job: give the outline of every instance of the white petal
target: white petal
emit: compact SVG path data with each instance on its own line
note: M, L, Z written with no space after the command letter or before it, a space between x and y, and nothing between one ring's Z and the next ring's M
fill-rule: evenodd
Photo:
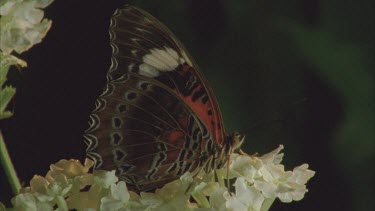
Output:
M224 192L225 194L225 195L229 195L227 192L227 188L223 187L219 187L212 193L209 199L209 200L212 210L221 210L219 211L224 210L222 211L226 210L226 205L225 207L226 200L224 197Z
M0 15L3 16L7 15L13 8L14 10L14 6L16 3L16 1L9 1L7 2L3 5L0 7Z
M311 170L308 169L308 164L304 164L302 165L297 167L293 170L293 174L289 181L292 180L297 183L300 184L306 184L308 180L314 176L315 174L315 172Z
M230 199L226 201L226 207L230 209L230 210L237 211L247 211L247 209L248 211L247 206L246 206L239 201L236 197L231 197Z
M94 174L94 179L97 185L102 186L100 187L108 188L113 184L117 182L118 180L117 176L115 174L115 170L111 171L96 171Z
M252 186L249 186L247 182L242 178L241 177L236 180L235 184L236 190L236 197L245 205L254 209L259 210L264 200L264 198L260 192Z
M277 187L275 184L263 181L258 180L254 182L254 187L263 193L263 195L267 198L271 198L276 197L276 193Z
M101 201L100 208L101 211L113 211L118 209L122 207L122 202L118 200L116 200L110 197L104 197L99 201Z
M130 196L126 185L124 181L120 181L116 184L112 184L111 187L111 191L113 198L121 201L125 203L129 201Z
M264 155L259 158L265 163L272 163L276 161L276 162L280 162L281 160L280 156L277 157L277 156L282 149L284 148L283 145L279 145L279 147L271 152Z

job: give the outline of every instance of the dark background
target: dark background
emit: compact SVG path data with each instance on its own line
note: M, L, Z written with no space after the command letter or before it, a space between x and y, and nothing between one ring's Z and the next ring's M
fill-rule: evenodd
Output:
M251 154L269 152L280 144L285 146L284 163L288 169L306 162L317 173L308 184L309 191L302 201L289 204L275 203L271 210L374 210L374 97L373 93L374 77L374 2L369 0L354 1L344 0L301 0L279 1L242 0L232 1L202 0L179 1L152 0L130 2L148 11L165 23L188 48L208 79L219 101L227 131L239 130L247 134L244 150ZM20 56L28 62L28 67L20 72L14 69L9 75L10 83L17 87L17 94L11 106L15 113L14 117L0 123L8 147L21 180L27 184L34 174L46 175L50 164L64 158L85 159L85 150L82 135L87 126L87 119L96 98L100 93L105 83L105 74L109 67L111 50L109 44L108 26L110 17L116 8L128 2L114 1L65 0L53 2L45 11L45 16L54 22L44 41ZM11 194L4 177L4 172L0 168L0 200L9 205Z

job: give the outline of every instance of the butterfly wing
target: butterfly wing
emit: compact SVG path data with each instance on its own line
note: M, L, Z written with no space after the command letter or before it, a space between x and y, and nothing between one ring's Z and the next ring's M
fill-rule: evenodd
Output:
M174 179L188 171L195 171L205 165L205 159L201 155L202 151L212 154L216 145L222 144L223 136L221 115L215 100L203 77L180 43L166 27L149 14L135 7L126 6L117 10L111 20L110 32L113 51L112 64L107 76L108 82L102 95L98 98L95 109L90 117L90 127L87 131L85 137L88 145L87 154L95 160L96 168L109 170L116 169L118 176L140 190L151 189Z
M109 77L114 78L121 77L125 72L130 72L156 79L167 86L187 104L192 108L212 134L217 143L221 145L224 139L224 129L221 115L218 104L206 80L199 70L198 67L189 55L187 51L168 28L150 14L138 8L130 6L126 6L116 11L111 21L110 32L113 51L113 65L109 72Z

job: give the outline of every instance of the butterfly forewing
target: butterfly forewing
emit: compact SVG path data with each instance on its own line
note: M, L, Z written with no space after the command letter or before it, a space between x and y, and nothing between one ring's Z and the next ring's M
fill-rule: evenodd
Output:
M157 187L180 176L187 171L195 171L206 164L206 158L201 154L213 154L216 146L222 146L224 139L224 135L222 119L216 100L201 73L182 45L166 27L156 19L144 11L131 6L126 6L117 10L112 18L110 27L111 45L113 49L112 64L107 76L108 82L103 93L96 102L96 108L90 117L90 126L85 136L88 146L88 155L95 159L97 168L109 170L116 169L119 176L140 190Z

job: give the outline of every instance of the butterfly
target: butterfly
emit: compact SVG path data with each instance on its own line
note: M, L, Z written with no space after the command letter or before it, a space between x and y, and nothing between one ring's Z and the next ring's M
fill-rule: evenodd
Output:
M207 172L223 167L228 160L229 155L241 145L244 139L242 134L235 132L230 134L225 132L222 118L218 104L212 91L202 73L183 45L177 39L170 30L154 17L143 10L132 6L126 5L121 8L117 9L112 17L109 29L110 33L110 42L112 49L111 65L107 75L107 83L103 92L96 101L94 110L89 118L89 127L84 136L87 147L87 155L94 160L96 169L109 170L115 170L118 177L127 183L131 190L140 191L154 189L176 179L188 171L196 175L201 170Z

